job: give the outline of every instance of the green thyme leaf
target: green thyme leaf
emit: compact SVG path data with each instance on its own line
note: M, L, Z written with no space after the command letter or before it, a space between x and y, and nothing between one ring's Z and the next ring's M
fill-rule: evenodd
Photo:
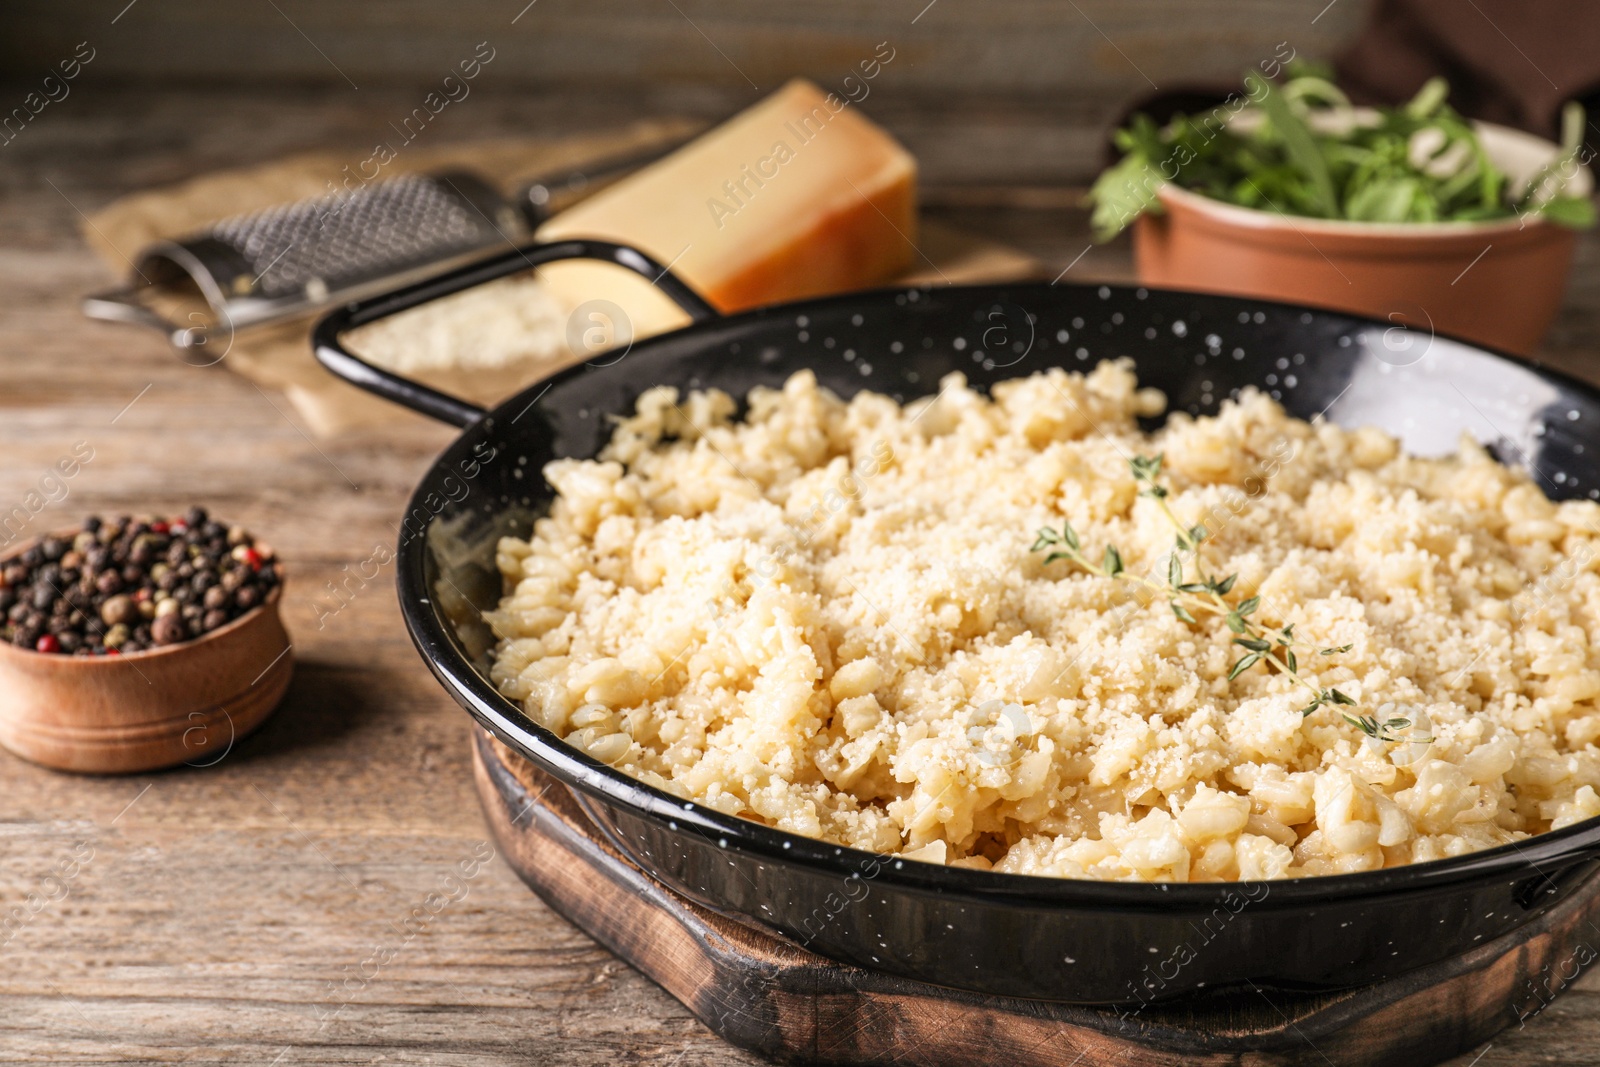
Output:
M1125 571L1123 559L1118 549L1114 546L1107 545L1104 556L1103 569L1108 577L1115 577Z
M1173 613L1177 618L1187 623L1195 624L1197 621L1187 608L1177 601L1172 601L1171 605Z
M1325 648L1320 650L1320 655L1325 656L1330 656L1347 652L1354 647L1350 644L1345 645L1332 648Z
M1215 584L1213 588L1218 595L1226 595L1234 586L1237 580L1238 574L1230 574Z
M1285 653L1285 662L1290 672L1297 672L1297 660L1295 654L1292 649L1287 649Z
M1196 524L1188 530L1188 535L1191 542L1197 545L1203 541L1208 535L1206 528L1203 524Z
M1062 538L1068 546L1074 550L1081 549L1080 539L1077 533L1070 523L1064 522L1062 530Z
M1264 653L1270 650L1271 646L1269 642L1260 638L1239 637L1233 638L1233 643L1255 652L1260 653Z
M1337 689L1331 689L1327 691L1327 699L1333 703L1351 706L1353 706L1357 703L1351 698Z
M1259 596L1253 596L1240 603L1237 610L1241 617L1247 617L1255 612L1259 606L1260 600Z
M1142 482L1153 482L1160 474L1164 458L1164 454L1158 454L1153 457L1138 455L1131 458L1129 462L1131 471L1135 479Z
M1246 626L1244 621L1237 611L1232 611L1227 614L1225 620L1230 630L1237 634L1241 634L1245 632Z
M1169 556L1168 577L1169 584L1175 587L1179 587L1182 583L1183 579L1183 569L1180 561L1176 554Z
M1239 659L1233 666L1228 676L1229 681L1234 680L1237 676L1256 664L1262 657L1260 652L1253 652Z
M1356 717L1346 714L1342 716L1345 721L1368 736L1375 738L1378 736L1379 728L1375 720L1367 717Z

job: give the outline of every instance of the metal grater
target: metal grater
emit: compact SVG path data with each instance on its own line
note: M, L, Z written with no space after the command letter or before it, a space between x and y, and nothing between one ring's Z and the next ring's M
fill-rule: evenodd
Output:
M274 207L227 219L190 238L153 243L140 254L131 283L126 288L87 297L83 308L90 317L157 326L181 349L205 344L208 334L293 319L332 303L355 299L404 283L411 276L455 259L528 237L532 221L479 177L465 172L401 175L357 190ZM197 294L210 314L192 312L177 322L186 294L198 312Z
M633 154L594 161L586 167L538 179L523 185L514 201L501 195L483 177L464 171L404 175L364 185L361 189L273 207L226 219L191 237L153 243L141 252L126 287L86 297L83 308L90 318L154 326L182 351L202 347L216 335L230 337L237 330L295 319L326 307L392 289L446 266L526 239L552 213L678 146L672 144Z

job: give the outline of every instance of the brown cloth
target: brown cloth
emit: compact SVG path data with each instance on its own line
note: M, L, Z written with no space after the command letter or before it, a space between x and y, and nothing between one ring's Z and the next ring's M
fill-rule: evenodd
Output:
M1398 103L1412 96L1430 76L1442 75L1451 83L1451 105L1469 117L1516 127L1553 139L1558 136L1560 108L1567 100L1584 100L1593 112L1593 97L1600 93L1600 5L1588 0L1376 0L1365 29L1335 64L1341 85L1360 103ZM1590 143L1600 139L1591 126Z
M1567 100L1580 100L1592 117L1600 108L1600 4L1590 0L1375 0L1363 30L1334 63L1337 83L1360 105L1398 105L1410 99L1430 77L1444 76L1450 84L1449 104L1464 116L1521 129L1558 141L1561 108ZM1178 85L1135 99L1110 128L1124 128L1135 113L1144 113L1162 125L1178 114L1197 114L1217 105L1240 88L1235 80ZM1103 148L1103 166L1113 165L1123 155L1109 136ZM1586 139L1591 149L1600 148L1600 123L1591 118Z

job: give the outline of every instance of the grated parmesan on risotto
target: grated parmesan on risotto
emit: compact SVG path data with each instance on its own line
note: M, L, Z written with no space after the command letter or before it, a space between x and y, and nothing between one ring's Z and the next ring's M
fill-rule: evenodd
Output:
M1124 361L1075 375L1057 369L993 386L991 400L951 374L937 395L904 405L870 392L843 403L800 372L780 390L756 389L741 422L728 395L650 389L597 461L556 460L544 472L559 495L528 541L502 539L497 557L509 591L489 620L500 638L493 678L539 722L602 761L682 798L812 838L935 863L1071 878L1194 881L1278 878L1360 871L1469 853L1600 815L1600 576L1600 504L1554 502L1467 440L1453 459L1408 459L1387 434L1293 420L1271 399L1249 390L1212 418L1174 414L1158 433L1143 434L1135 420L1164 408ZM1397 742L1366 739L1331 705L1301 717L1307 692L1283 674L1256 668L1227 679L1239 651L1221 617L1181 621L1164 600L1030 551L1036 529L1070 520L1088 548L1117 543L1131 572L1164 573L1174 533L1154 501L1138 495L1127 457L1163 453L1172 511L1209 531L1201 551L1212 574L1238 573L1230 600L1260 596L1257 618L1335 653L1300 657L1300 676L1410 725Z

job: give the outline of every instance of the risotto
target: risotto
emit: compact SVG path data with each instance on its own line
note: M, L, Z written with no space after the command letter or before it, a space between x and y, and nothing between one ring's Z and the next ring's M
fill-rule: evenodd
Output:
M1136 423L1165 405L1123 361L1078 374L1055 369L994 386L987 397L952 373L936 395L905 404L865 391L845 403L800 372L780 390L755 389L742 420L727 394L649 389L596 461L556 460L544 469L558 496L528 541L504 538L497 550L508 593L488 620L498 636L494 681L535 720L601 761L681 798L812 838L928 862L1024 874L1120 880L1221 881L1355 872L1458 855L1600 816L1599 504L1556 502L1467 439L1450 459L1411 459L1383 432L1293 420L1267 396L1247 390L1211 418L1175 414L1150 435ZM1304 640L1296 677L1264 664L1234 673L1241 650L1222 615L1180 616L1164 598L1032 550L1037 529L1070 523L1088 552L1115 543L1128 575L1166 575L1175 535L1164 510L1206 529L1199 560L1214 574L1237 574L1228 602L1256 598L1254 620ZM1160 455L1165 499L1142 495L1129 457ZM1336 689L1353 703L1306 707L1308 688ZM1356 711L1397 728L1369 738L1346 717Z

